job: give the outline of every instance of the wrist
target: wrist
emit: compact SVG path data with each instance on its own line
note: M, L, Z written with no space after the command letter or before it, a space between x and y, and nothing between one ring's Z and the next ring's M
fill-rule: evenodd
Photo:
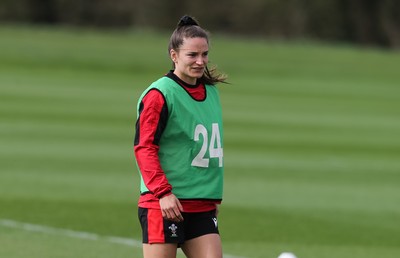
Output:
M162 193L156 197L159 199L160 199L164 197L166 197L172 194L172 192L171 191L167 191L163 193Z

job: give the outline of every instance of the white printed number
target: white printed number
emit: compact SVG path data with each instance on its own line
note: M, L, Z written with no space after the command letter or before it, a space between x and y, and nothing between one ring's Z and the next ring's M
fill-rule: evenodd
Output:
M193 160L191 164L192 166L203 167L209 167L209 158L217 158L219 159L219 167L222 167L223 163L223 150L221 142L221 138L219 129L219 125L216 123L212 123L212 130L211 134L210 145L208 146L208 134L207 130L204 125L198 124L195 129L194 136L194 141L200 141L200 134L203 139L203 143L201 148L199 152ZM205 157L207 150L208 147L210 157Z

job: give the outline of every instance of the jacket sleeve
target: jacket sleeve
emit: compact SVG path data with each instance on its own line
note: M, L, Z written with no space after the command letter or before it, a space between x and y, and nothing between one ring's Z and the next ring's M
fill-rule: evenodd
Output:
M149 190L156 198L160 198L165 195L171 193L172 189L161 166L158 154L160 138L164 130L168 116L168 109L164 97L160 91L154 89L149 91L143 98L139 106L139 116L136 125L136 130L134 146L134 152L139 169L145 184Z

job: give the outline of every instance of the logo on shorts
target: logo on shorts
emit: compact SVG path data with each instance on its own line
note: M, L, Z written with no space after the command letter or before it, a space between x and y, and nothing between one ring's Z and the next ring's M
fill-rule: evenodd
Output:
M213 217L215 218L212 218L213 221L215 225L215 228L219 227L218 226L217 218Z
M171 230L171 237L178 237L177 232L178 227L174 224L173 223L170 227L169 225L169 229Z

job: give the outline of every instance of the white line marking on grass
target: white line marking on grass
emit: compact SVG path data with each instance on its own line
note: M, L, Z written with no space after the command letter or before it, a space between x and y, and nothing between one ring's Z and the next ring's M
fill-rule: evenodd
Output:
M38 232L46 234L62 236L87 240L100 241L102 240L107 242L125 245L136 247L142 247L142 242L134 239L120 237L110 236L103 236L93 233L78 231L67 229L57 228L41 225L26 223L19 222L12 220L4 219L0 219L0 225L4 227L19 229L31 232Z
M67 229L58 228L42 225L26 223L16 221L7 219L0 219L0 226L5 227L23 230L31 232L36 232L53 235L61 236L65 236L73 238L96 241L105 241L111 243L125 245L140 248L142 247L142 242L138 240L127 238L112 236L104 236L93 233L88 232L78 231ZM234 255L224 254L224 258L245 258L247 257L232 256Z

